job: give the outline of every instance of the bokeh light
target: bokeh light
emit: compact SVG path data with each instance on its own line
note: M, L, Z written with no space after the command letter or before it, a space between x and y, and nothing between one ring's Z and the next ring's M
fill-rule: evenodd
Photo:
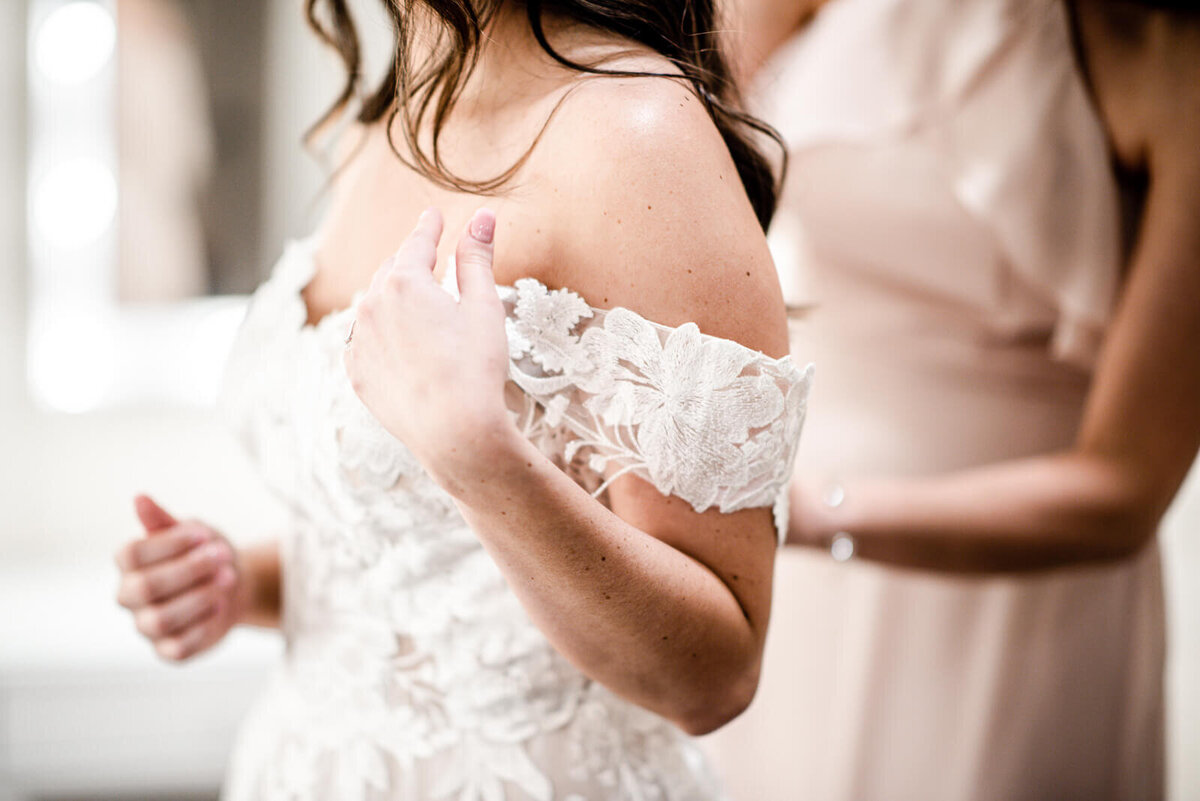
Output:
M75 85L85 82L98 74L113 56L116 38L115 21L110 11L98 3L85 0L77 0L62 5L49 14L38 29L33 46L34 60L38 70L50 80L60 84Z

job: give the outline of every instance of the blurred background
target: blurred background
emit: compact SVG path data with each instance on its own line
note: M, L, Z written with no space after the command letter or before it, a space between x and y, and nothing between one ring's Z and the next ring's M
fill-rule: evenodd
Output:
M214 799L235 727L281 649L276 636L238 631L217 651L182 668L163 666L114 602L113 548L138 534L132 494L147 491L182 516L203 516L238 542L266 539L284 518L212 408L226 349L243 312L246 294L264 277L287 238L306 233L318 217L325 168L301 146L302 134L336 93L338 72L306 29L299 0L242 3L235 0L5 0L0 5L0 391L0 722L0 799Z
M288 238L306 235L318 218L325 167L301 146L301 135L337 92L338 66L317 44L302 20L301 0L5 0L0 5L0 314L0 622L0 800L214 798L235 726L280 650L276 636L240 631L214 652L182 668L161 665L115 601L114 549L139 533L130 499L146 491L179 516L201 516L240 543L266 538L285 520L212 408L226 349L245 306L245 294L261 280ZM1172 799L1200 799L1200 481L1195 471L1167 521L1163 536L1169 607L1169 786ZM363 19L369 57L387 42L382 21Z

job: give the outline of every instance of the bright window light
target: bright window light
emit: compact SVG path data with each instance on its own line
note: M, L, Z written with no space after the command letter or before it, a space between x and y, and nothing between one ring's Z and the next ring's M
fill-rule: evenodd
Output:
M54 409L69 413L82 413L99 405L110 390L115 373L116 357L108 326L83 310L72 310L55 315L53 326L43 324L35 340L30 362L30 378L41 399Z
M72 250L84 247L97 241L114 222L117 210L117 185L112 169L97 159L79 158L54 165L35 185L33 195L33 216L37 232L46 244L57 249Z
M112 14L98 3L83 0L63 4L48 15L37 32L33 48L35 65L50 81L66 85L78 85L96 76L113 56L117 29Z

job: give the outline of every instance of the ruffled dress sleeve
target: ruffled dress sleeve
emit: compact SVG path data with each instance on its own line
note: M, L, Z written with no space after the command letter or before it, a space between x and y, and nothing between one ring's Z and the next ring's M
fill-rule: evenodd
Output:
M652 322L625 308L596 309L568 289L551 290L532 278L499 289L506 308L510 363L510 404L527 436L583 486L599 498L616 477L630 473L647 481L664 494L683 498L699 513L714 507L725 513L751 508L772 506L781 543L786 529L787 486L805 414L813 367L799 368L789 356L776 360L733 341L703 334L693 322L674 328Z
M990 280L989 311L1007 327L1028 332L1049 328L1048 350L1055 359L1089 369L1093 366L1115 307L1122 257L1119 199L1104 129L1073 55L1066 5L1056 0L1002 0L962 3L955 0L852 0L825 5L807 30L779 50L758 77L753 93L758 113L777 127L787 142L792 163L782 205L808 198L824 203L843 187L824 184L814 190L811 164L837 152L855 151L852 164L869 169L870 189L888 191L902 173L888 159L900 154L900 166L926 165L977 227L990 235L1004 262L1003 275L986 276L987 263L954 263L944 270L934 265L937 292L957 289L977 302L980 292L969 287ZM782 207L772 231L779 264L796 264L794 239L805 239L805 231L787 231L796 225L793 210ZM786 297L795 302L815 302L804 279L781 272ZM897 261L895 236L881 237L872 258L894 270ZM902 194L889 202L899 212L914 202ZM859 224L855 245L866 239ZM1043 306L1051 308L1052 320L1044 320Z

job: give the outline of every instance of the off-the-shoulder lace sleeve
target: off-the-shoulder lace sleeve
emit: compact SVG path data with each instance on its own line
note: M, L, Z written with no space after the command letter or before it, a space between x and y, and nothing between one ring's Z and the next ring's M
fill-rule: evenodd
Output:
M698 513L714 506L724 512L772 506L781 535L786 523L786 489L806 409L812 366L800 370L789 357L772 359L735 342L703 334L693 322L674 328L656 324L627 309L598 310L567 289L550 290L532 278L499 289L506 306L511 381L520 392L510 392L510 406L520 414L525 433L597 497L619 474L634 473L664 493L685 499Z

